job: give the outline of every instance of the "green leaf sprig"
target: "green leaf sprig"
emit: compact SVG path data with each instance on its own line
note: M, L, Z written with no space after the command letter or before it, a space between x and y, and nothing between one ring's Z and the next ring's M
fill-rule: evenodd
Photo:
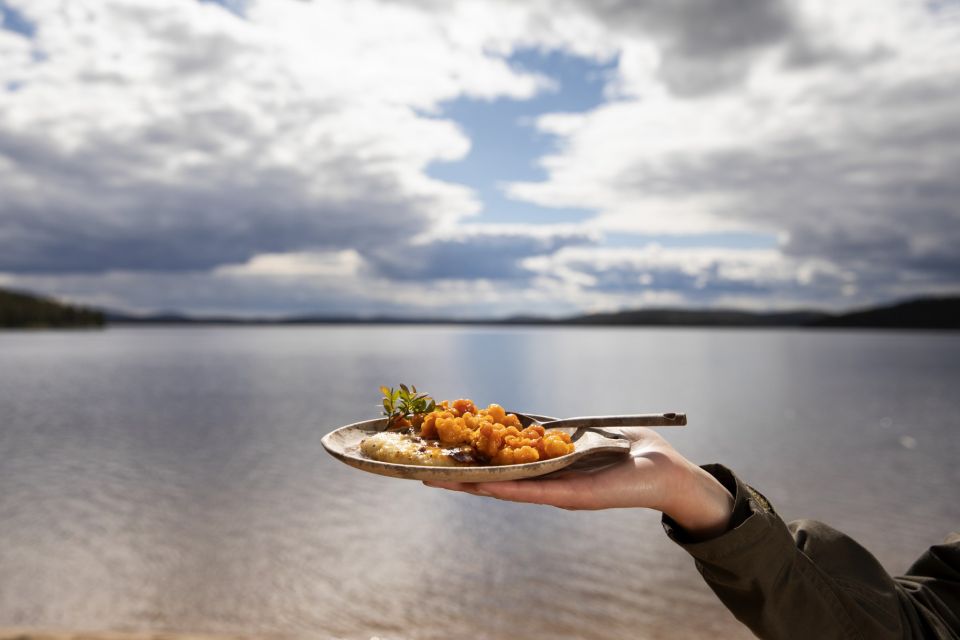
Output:
M416 386L409 387L404 384L400 384L398 389L381 386L380 390L383 395L382 403L383 413L388 419L388 428L394 428L401 420L432 412L436 407L435 401L428 395L424 393L418 393Z

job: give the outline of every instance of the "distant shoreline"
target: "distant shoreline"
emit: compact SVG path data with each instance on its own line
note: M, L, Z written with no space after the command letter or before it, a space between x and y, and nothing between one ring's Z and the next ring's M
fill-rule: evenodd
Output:
M365 318L357 317L303 316L280 318L241 318L225 316L194 317L176 314L163 314L143 316L106 312L106 322L111 325L153 325L176 326L211 325L234 326L291 326L304 325L327 326L412 326L429 325L452 326L625 327L756 328L850 328L948 330L960 329L960 297L924 298L840 314L808 310L766 313L724 309L644 309L556 318L530 316L495 319L472 318L460 319L421 317L417 318L381 317Z
M72 328L101 328L105 323L105 314L98 310L70 304L24 292L12 291L0 289L0 328L31 329Z
M26 293L0 290L0 328L30 329L100 328L106 326L153 325L174 326L220 325L225 326L288 326L305 325L328 326L368 325L398 326L439 325L450 326L631 327L790 328L830 328L952 330L960 329L960 297L927 297L842 313L805 309L777 312L757 312L732 309L692 309L670 308L628 310L554 318L542 316L518 316L503 318L465 318L376 316L376 317L313 315L276 317L192 316L175 312L141 315L118 311L80 307Z

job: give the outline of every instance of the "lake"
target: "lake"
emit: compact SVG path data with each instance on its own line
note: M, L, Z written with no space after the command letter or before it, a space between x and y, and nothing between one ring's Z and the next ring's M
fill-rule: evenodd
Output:
M0 332L0 625L54 628L173 630L264 633L313 638L750 638L701 581L690 558L664 536L657 514L641 511L576 512L499 502L363 473L334 460L321 449L320 436L340 424L377 416L378 385L410 382L440 398L460 397L558 417L596 413L685 411L690 426L662 432L696 463L723 462L765 494L786 519L818 518L851 535L875 553L891 572L902 572L924 549L960 527L960 335L954 333L596 328L359 327L116 327L102 332Z

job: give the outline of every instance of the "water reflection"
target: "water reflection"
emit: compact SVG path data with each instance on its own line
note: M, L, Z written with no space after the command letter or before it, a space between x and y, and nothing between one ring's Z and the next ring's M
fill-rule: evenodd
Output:
M762 331L289 327L285 328L141 328L92 333L0 334L0 625L281 632L301 636L357 638L540 637L653 638L748 637L701 583L689 559L665 539L654 514L635 512L578 513L495 502L363 474L324 454L319 439L332 426L375 415L376 386L408 380L442 398L469 394L476 400L558 415L684 410L691 426L667 434L694 461L723 461L763 490L786 516L820 518L858 538L896 571L960 521L952 490L960 480L957 424L960 341L955 335Z

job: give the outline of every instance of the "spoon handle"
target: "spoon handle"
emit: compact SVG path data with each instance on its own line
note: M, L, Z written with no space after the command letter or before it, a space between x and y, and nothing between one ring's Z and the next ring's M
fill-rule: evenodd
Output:
M651 414L576 417L546 422L541 422L542 426L550 428L593 428L616 427L649 427L682 426L687 424L686 414L682 413L668 412L670 413Z

